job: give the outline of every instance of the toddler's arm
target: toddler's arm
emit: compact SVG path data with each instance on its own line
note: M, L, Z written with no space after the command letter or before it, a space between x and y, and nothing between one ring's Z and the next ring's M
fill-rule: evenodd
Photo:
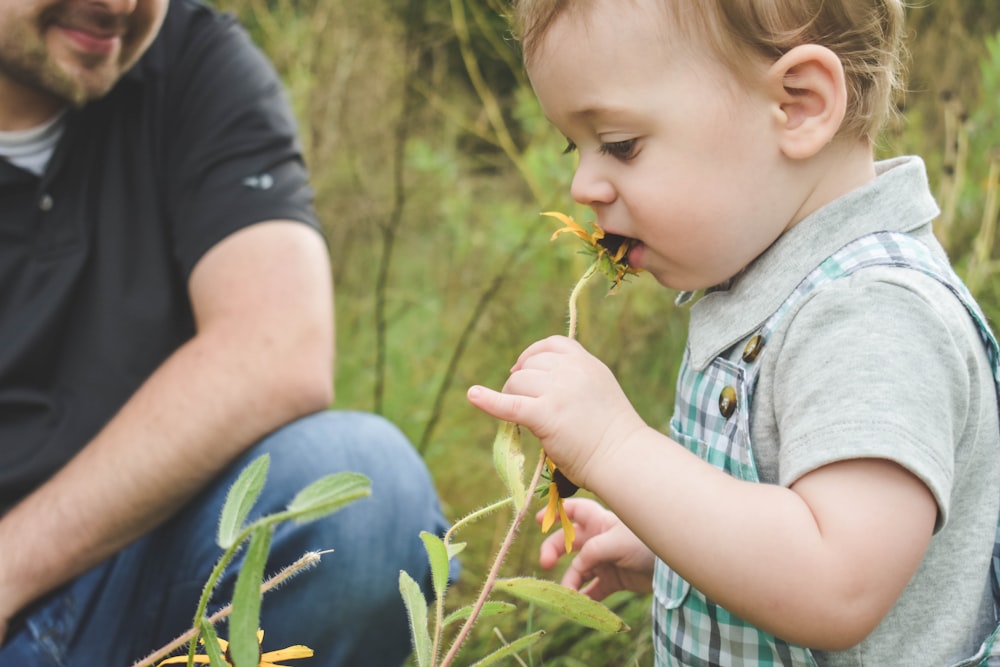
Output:
M788 641L818 649L838 650L853 646L870 633L892 607L917 568L931 538L938 508L927 486L896 463L870 458L830 464L805 475L789 488L735 480L645 424L628 401L610 370L575 341L556 336L531 345L519 358L501 394L482 387L471 387L468 400L493 416L525 425L540 439L545 450L569 479L597 494L640 539L698 589L740 617Z

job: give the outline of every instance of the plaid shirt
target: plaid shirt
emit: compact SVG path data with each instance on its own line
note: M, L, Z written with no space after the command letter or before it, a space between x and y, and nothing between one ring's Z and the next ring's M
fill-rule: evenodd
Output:
M674 414L671 423L671 437L708 462L741 480L759 481L749 438L750 403L757 377L759 354L784 315L806 294L828 282L872 266L898 266L920 271L941 282L963 303L978 327L1000 390L999 347L974 299L949 265L932 254L922 243L902 233L880 232L862 237L844 246L813 270L746 344L740 354L720 354L703 372L692 369L686 353L679 375ZM657 561L654 577L653 621L656 665L808 666L817 664L808 649L789 644L741 620L703 595L661 561ZM998 627L976 654L953 667L970 667L989 664L1000 665L1000 631ZM993 556L993 588L996 616L1000 621L1000 516Z

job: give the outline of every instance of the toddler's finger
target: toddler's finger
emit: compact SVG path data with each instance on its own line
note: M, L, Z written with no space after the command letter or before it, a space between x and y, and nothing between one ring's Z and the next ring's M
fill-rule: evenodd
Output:
M478 385L474 385L467 390L467 399L474 406L496 418L517 423L523 421L517 417L522 410L522 397L503 393Z
M563 530L559 529L554 533L545 538L540 548L539 557L539 564L544 569L550 569L556 565L561 557L566 554L564 541Z
M562 577L561 584L566 587L590 594L589 590L592 586L583 586L593 579L593 575L590 570L585 564L585 559L581 560L581 555L577 555L573 560Z

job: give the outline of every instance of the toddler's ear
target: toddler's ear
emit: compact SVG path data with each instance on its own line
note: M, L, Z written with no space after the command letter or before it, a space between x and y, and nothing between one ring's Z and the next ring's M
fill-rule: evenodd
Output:
M781 151L790 159L803 159L813 156L834 139L846 115L847 94L844 70L839 57L828 48L812 44L794 47L772 65L767 74L767 85L774 103L774 114L779 126Z

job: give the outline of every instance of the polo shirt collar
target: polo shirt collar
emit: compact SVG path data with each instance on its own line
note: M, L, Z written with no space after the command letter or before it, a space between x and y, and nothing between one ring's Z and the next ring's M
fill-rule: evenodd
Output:
M851 241L877 231L911 232L930 223L940 212L930 190L923 161L918 157L909 156L876 163L876 178L812 213L786 232L769 248L724 287L709 291L692 306L688 340L689 362L695 369L702 370L717 356L754 332L770 317L809 273L825 259Z

